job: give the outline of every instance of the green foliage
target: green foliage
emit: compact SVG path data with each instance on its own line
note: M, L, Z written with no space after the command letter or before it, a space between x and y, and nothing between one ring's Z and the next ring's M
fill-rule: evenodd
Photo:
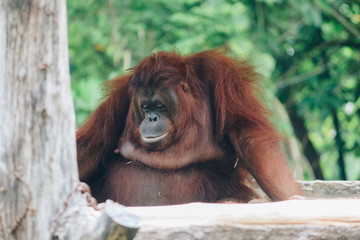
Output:
M238 1L234 0L179 0L175 1L161 0L75 0L68 0L69 47L72 87L78 125L82 122L101 100L101 83L110 78L117 76L136 64L139 60L155 51L165 50L170 51L175 50L184 54L225 46L231 54L249 59L258 66L259 71L269 80L265 81L264 86L270 96L276 94L287 108L302 118L306 127L307 135L321 157L321 165L326 178L338 179L337 160L340 152L344 153L349 179L360 179L360 67L360 5L359 1L341 0L305 0L301 1L275 0ZM337 135L345 142L344 148L340 148L336 140ZM340 128L336 129L334 123L336 117L340 123ZM279 126L287 133L289 126Z

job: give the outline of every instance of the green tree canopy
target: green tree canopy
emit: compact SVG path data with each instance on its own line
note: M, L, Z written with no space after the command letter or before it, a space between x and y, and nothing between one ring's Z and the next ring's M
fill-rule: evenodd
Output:
M175 50L184 54L205 50L221 46L226 47L231 54L250 59L267 79L264 84L268 95L276 95L287 109L292 125L288 126L282 122L278 126L287 134L293 134L292 130L301 143L304 153L311 163L317 178L336 179L360 179L360 51L360 5L359 1L341 0L317 0L313 1L267 0L246 1L224 0L179 0L175 1L159 0L150 1L146 0L69 0L68 7L69 41L72 87L78 125L82 122L101 100L100 84L104 81L120 74L154 51L163 50L170 51Z

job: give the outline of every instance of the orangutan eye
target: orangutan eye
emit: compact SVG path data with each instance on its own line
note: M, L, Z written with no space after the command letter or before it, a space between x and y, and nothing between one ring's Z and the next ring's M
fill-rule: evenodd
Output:
M147 104L142 104L141 107L143 111L144 109L144 111L149 109L151 107Z
M166 106L162 105L164 104L158 103L156 105L157 108L162 109Z

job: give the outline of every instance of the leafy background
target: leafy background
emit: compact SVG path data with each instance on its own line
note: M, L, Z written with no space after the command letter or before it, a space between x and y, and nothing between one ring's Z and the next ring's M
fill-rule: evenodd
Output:
M360 180L360 0L304 0L300 1L282 0L179 0L175 1L159 0L68 0L68 19L70 66L72 82L72 90L76 112L77 124L80 125L102 100L101 83L123 73L143 58L154 52L161 50L170 51L175 50L183 54L201 51L221 46L228 47L229 54L249 59L265 77L264 86L268 99L268 105L274 110L274 122L285 136L284 146L299 178L337 179Z

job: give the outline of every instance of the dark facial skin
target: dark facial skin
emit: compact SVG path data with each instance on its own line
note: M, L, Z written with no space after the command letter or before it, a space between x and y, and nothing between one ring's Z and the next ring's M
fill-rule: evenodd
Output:
M141 89L136 93L134 98L133 98L136 111L136 117L138 124L139 135L138 140L146 149L154 151L164 149L171 143L173 132L173 122L178 114L177 99L173 91L168 89L155 90L151 89Z

